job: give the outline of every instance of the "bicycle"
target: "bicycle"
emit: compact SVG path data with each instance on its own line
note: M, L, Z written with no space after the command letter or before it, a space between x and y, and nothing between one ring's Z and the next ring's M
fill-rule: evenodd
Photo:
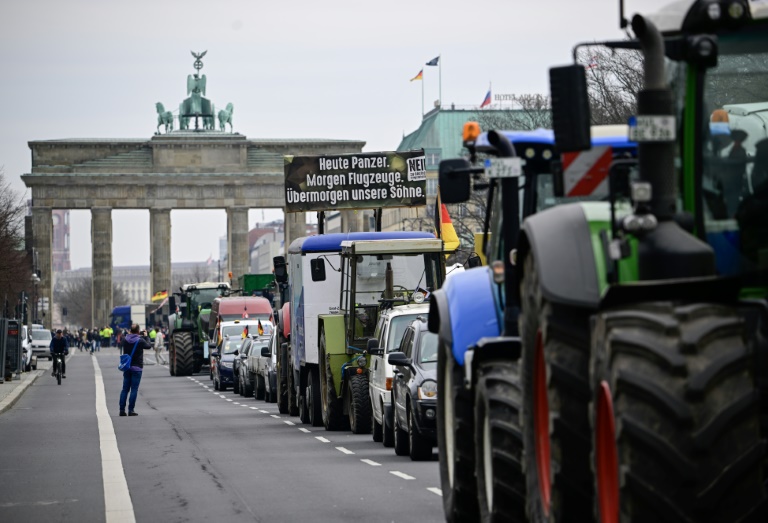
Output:
M61 385L62 379L62 373L63 353L55 353L53 358L54 376L57 379L58 385Z

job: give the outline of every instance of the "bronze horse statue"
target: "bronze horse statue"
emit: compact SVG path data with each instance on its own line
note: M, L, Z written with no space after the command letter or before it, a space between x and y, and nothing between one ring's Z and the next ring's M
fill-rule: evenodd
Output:
M170 131L173 131L173 116L171 111L166 111L162 103L156 103L156 108L158 115L157 133L159 134L159 129L161 125L164 125L166 134Z
M232 125L233 105L232 103L228 103L225 110L219 111L218 116L219 123L221 131L225 131L227 122L230 126L230 132L232 132Z

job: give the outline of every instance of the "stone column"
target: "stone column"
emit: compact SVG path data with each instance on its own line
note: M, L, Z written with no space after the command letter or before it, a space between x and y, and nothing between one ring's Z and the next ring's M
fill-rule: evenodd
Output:
M234 207L227 209L227 241L228 263L228 271L233 272L233 281L236 282L238 277L249 272L248 209L247 207Z
M171 283L171 224L170 209L150 209L151 275L152 273L151 294L153 295L158 292L165 290L172 294Z
M285 241L284 240L285 249L283 255L287 257L287 253L290 243L296 239L306 235L306 213L302 212L296 213L288 213L284 213L285 219L284 233Z
M112 221L110 208L91 208L92 270L92 325L98 328L108 325L113 306L112 299Z
M37 297L42 303L46 297L49 305L44 317L38 308L38 316L43 319L43 325L48 329L52 328L53 284L52 261L53 232L52 209L48 207L32 207L32 224L33 246L36 257L37 268L41 271L41 280L37 287ZM29 301L29 312L31 315L34 308L32 301L34 296Z

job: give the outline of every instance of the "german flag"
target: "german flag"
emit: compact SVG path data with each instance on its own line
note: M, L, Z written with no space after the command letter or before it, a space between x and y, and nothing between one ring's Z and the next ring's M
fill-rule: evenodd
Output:
M247 325L244 328L244 329L241 336L243 339L247 338L249 334L249 329Z
M460 246L460 242L446 206L441 202L439 186L438 185L435 209L435 224L436 236L444 241L444 247L446 251L453 252Z
M167 290L163 290L156 293L152 296L151 301L154 303L166 299L168 295Z
M420 70L418 74L409 81L422 80L423 80L423 70L424 69Z
M264 335L264 329L260 320L258 322L258 333L260 336Z

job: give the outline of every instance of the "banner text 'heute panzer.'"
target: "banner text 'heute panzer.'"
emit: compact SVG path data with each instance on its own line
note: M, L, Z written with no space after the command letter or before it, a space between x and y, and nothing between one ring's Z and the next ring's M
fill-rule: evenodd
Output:
M285 156L285 196L287 212L323 211L333 209L367 209L383 207L408 207L426 205L426 160L423 150L418 151L361 153L319 156Z

